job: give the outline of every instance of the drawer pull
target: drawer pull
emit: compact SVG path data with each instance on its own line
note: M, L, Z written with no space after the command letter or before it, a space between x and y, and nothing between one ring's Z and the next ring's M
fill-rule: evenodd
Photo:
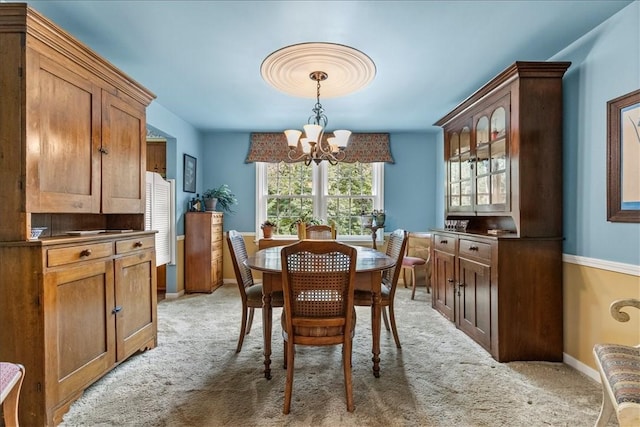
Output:
M90 249L85 249L80 252L80 257L87 257L91 255L92 254L92 250Z
M470 246L469 249L471 251L478 251L479 249L479 247L477 246Z
M115 314L116 314L122 310L122 306L117 306L113 308L112 313Z
M463 283L458 283L458 288L457 295L460 296L461 296L461 288L465 287L465 284Z
M143 245L144 244L140 241L136 241L134 244L134 247L142 247Z
M448 241L446 240L440 240L440 244L448 244Z

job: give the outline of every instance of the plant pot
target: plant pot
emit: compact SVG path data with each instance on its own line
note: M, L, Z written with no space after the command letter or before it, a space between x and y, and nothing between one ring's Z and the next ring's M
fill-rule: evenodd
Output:
M264 226L262 227L261 227L263 232L263 236L265 239L269 239L272 238L273 228L272 226Z
M208 211L215 211L218 199L216 198L211 198L207 199L204 199L205 206L205 210Z

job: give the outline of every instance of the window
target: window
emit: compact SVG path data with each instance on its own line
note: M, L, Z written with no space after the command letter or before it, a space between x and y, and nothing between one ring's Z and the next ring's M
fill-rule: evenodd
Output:
M349 236L355 237L370 236L370 231L361 227L360 214L384 209L383 202L383 163L339 163L334 166L323 160L319 165L312 163L309 167L300 162L296 163L256 163L257 191L257 220L256 229L267 218L276 224L275 235L296 235L295 223L300 219L309 220L316 219L327 224L334 222L341 240L348 240Z

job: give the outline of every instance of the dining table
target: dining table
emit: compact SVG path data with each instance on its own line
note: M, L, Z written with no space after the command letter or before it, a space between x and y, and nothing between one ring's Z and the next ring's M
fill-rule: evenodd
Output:
M381 283L383 271L394 266L396 261L384 253L368 247L354 246L357 250L355 285L356 290L370 291L372 295L372 349L373 373L375 377L379 377L381 371L379 366L381 318ZM265 378L271 379L271 351L272 315L271 294L275 291L282 291L282 284L281 249L285 246L275 246L259 250L244 261L245 265L254 270L262 272L263 308L262 306L263 326Z

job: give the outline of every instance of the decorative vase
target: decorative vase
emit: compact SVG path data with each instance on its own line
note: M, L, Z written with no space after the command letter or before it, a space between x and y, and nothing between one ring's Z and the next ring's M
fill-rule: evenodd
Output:
M210 198L208 199L204 199L205 207L206 211L215 211L218 199L216 198Z

